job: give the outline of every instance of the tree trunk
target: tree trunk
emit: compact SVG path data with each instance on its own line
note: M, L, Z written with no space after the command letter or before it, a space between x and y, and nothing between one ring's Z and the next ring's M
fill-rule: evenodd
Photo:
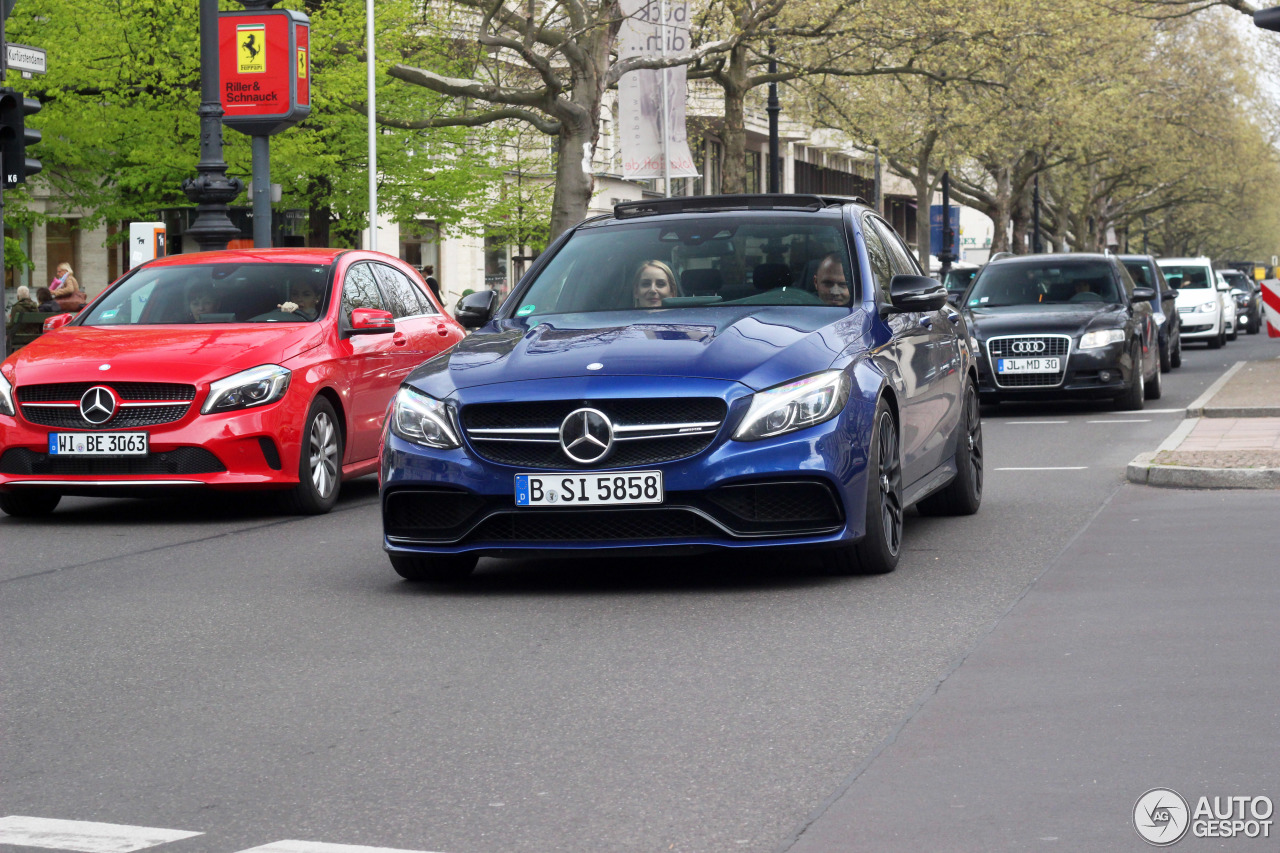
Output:
M933 149L938 135L936 131L929 131L923 140L916 162L916 167L912 182L916 193L917 209L916 221L917 225L917 254L921 266L928 275L930 271L929 257L931 253L931 224L930 211L934 185L930 178L930 164ZM958 223L952 223L953 232L958 232Z
M992 209L985 211L993 220L994 228L991 253L1010 251L1009 236L1009 228L1011 220L1012 196L1010 173L1006 166L991 170L996 183Z
M747 90L748 58L745 44L740 44L730 51L725 69L713 78L722 87L724 94L724 117L721 135L724 148L724 161L722 165L722 193L748 193L746 165L745 96Z

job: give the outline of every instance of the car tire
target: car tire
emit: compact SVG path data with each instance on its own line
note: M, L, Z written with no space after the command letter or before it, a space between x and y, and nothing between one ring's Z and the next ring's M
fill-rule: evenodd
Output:
M898 563L902 541L904 507L902 503L901 459L897 425L888 405L882 397L876 408L867 465L867 492L865 516L865 533L862 539L853 543L843 543L823 554L825 568L829 574L845 576L892 573Z
M981 420L977 392L970 383L966 389L964 409L959 427L956 453L957 475L945 488L916 503L920 514L931 516L948 516L971 515L977 512L981 504L983 481L983 453Z
M1236 323L1233 323L1231 331L1227 337L1227 340L1233 342L1237 340L1239 332L1239 321L1237 317Z
M1247 334L1254 335L1259 333L1261 326L1261 315L1250 317L1246 329Z
M298 485L284 495L283 502L287 510L297 514L317 515L329 512L337 502L341 484L341 467L343 455L343 438L336 414L331 403L325 397L316 397L309 410L302 429L303 441L299 456Z
M1174 336L1173 350L1170 355L1170 363L1172 368L1179 368L1182 363L1182 347L1180 333Z
M393 568L403 579L412 582L444 582L461 580L472 574L479 558L473 554L451 554L447 555L417 556L388 555Z
M1207 341L1209 349L1219 349L1223 347L1225 343L1225 327L1223 327L1216 336Z
M1129 387L1121 394L1115 398L1116 408L1126 411L1140 410L1144 407L1145 393L1145 378L1143 374L1143 366L1139 349L1135 347L1131 354L1131 361L1133 378Z
M23 490L19 491L0 492L0 511L11 517L38 517L47 515L53 512L61 500L61 494L42 490Z
M1146 400L1159 400L1162 395L1162 378L1163 370L1158 364L1151 381L1146 383L1144 392Z
M1165 372L1169 371L1173 368L1172 359L1173 341L1166 337L1160 349L1160 369Z

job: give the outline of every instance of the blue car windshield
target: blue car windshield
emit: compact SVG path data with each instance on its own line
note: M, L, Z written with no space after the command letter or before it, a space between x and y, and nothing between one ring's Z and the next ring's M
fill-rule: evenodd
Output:
M515 310L516 316L631 310L664 311L719 305L803 305L848 308L861 303L861 292L849 260L847 244L838 222L817 223L777 214L770 215L700 216L676 220L640 222L585 228L575 234L523 293Z
M989 264L981 273L968 293L968 305L975 308L1092 302L1120 303L1119 292L1110 267L1105 261L1081 261L1077 262L1029 263L1022 262Z
M294 323L314 321L325 312L329 265L274 263L224 263L143 267L107 293L79 323L92 326L169 325L249 323Z

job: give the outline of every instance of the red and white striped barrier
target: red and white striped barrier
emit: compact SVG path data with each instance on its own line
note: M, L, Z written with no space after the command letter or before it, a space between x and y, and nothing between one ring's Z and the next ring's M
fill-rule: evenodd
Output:
M1280 338L1280 280L1272 279L1261 282L1261 294L1263 302L1263 315L1269 337Z

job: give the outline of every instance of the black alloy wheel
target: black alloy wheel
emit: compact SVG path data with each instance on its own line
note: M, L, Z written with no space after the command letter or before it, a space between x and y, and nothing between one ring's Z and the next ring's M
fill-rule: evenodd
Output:
M1145 366L1142 361L1140 347L1135 345L1131 351L1130 358L1130 369L1132 377L1129 385L1124 392L1115 398L1115 404L1118 409L1128 411L1141 410L1144 406L1144 401L1146 397L1144 372Z
M411 556L397 555L388 555L393 568L403 579L412 582L439 582L458 581L468 577L473 571L479 559L473 554L463 554Z
M917 509L921 514L930 516L953 515L971 515L977 512L981 503L983 484L983 457L982 428L978 395L972 384L968 383L966 387L964 408L958 431L955 456L957 471L956 477L943 489L918 502Z
M16 491L0 492L0 511L12 517L40 517L52 513L59 503L61 498L61 494L43 490L24 489Z
M867 468L867 490L864 537L856 543L844 543L824 553L824 563L828 572L835 575L884 574L893 571L898 564L902 541L904 508L902 501L902 472L897 424L884 398L877 404Z

